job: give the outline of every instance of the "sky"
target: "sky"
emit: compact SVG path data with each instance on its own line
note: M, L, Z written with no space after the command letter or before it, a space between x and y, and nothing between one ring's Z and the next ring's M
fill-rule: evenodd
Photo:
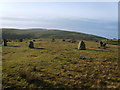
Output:
M0 27L15 28L39 28L58 29L67 30L92 34L105 37L108 38L118 38L118 3L116 2L2 2L4 3L0 3L0 13L1 11L0 19L1 23L2 23Z

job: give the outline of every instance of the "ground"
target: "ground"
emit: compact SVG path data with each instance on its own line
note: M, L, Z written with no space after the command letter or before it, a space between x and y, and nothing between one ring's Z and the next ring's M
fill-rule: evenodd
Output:
M19 42L11 41L13 42L8 42L8 46L3 46L2 49L2 63L3 67L2 74L3 74L2 79L3 88L120 88L120 74L118 68L118 46L116 45L108 45L107 43L107 49L99 48L99 42L91 41L84 41L86 45L87 50L79 50L77 49L80 39L79 41L78 39L76 43L67 42L68 40L64 42L60 39L58 39L54 42L51 42L51 39L35 39L35 43L34 41L35 48L33 49L28 48L28 42L31 40L24 40L23 42Z

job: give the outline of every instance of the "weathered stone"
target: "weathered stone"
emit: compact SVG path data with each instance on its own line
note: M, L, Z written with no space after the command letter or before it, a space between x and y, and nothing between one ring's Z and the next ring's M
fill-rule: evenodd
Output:
M35 42L37 40L32 40Z
M103 43L103 47L106 47L106 43Z
M65 39L61 40L64 41L65 41Z
M7 41L8 40L4 39L4 46L7 46Z
M52 42L55 42L55 39L53 37Z
M79 41L78 49L81 50L86 50L86 46L84 42L82 40L80 43Z
M103 48L106 49L106 43L103 43Z
M34 43L31 41L30 40L29 47L30 48L34 48Z
M101 40L100 42L100 47L102 47L103 46L103 42Z
M21 42L23 42L23 39L18 40Z

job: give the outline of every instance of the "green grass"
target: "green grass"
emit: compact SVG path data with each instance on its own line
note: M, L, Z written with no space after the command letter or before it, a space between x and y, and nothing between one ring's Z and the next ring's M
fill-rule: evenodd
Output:
M106 39L106 38L90 34L87 34L78 32L68 31L60 30L56 30L50 29L52 30L47 29L49 30L45 30L37 29L38 30L34 29L14 29L6 28L2 28L2 38L9 39L17 39L24 38L22 39L29 38L52 38L65 39L69 39L67 38L72 39L87 40L102 40Z
M48 88L63 88L61 87L68 88L119 88L120 86L120 74L117 67L118 67L118 46L116 45L107 45L108 48L105 49L99 48L99 44L98 42L90 41L85 41L87 48L87 50L78 50L77 47L79 42L78 39L76 43L64 42L63 43L61 39L56 39L56 41L52 43L50 39L39 39L42 40L43 41L39 41L37 38L35 42L34 42L36 49L32 49L28 48L28 43L25 42L31 41L30 40L22 42L9 42L7 47L2 46L2 53L3 75L2 80L3 78L3 88Z
M104 40L102 41L108 44L114 45L118 45L119 44L119 40L113 40L115 39L111 40Z

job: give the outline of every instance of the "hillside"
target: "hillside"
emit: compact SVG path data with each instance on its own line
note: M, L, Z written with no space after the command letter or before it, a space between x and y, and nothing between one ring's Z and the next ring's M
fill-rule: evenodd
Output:
M8 39L12 39L27 38L54 38L63 39L61 38L68 39L74 39L89 40L101 40L106 39L106 38L94 35L82 33L74 32L70 31L56 30L42 29L17 29L3 28L2 31L2 37Z

